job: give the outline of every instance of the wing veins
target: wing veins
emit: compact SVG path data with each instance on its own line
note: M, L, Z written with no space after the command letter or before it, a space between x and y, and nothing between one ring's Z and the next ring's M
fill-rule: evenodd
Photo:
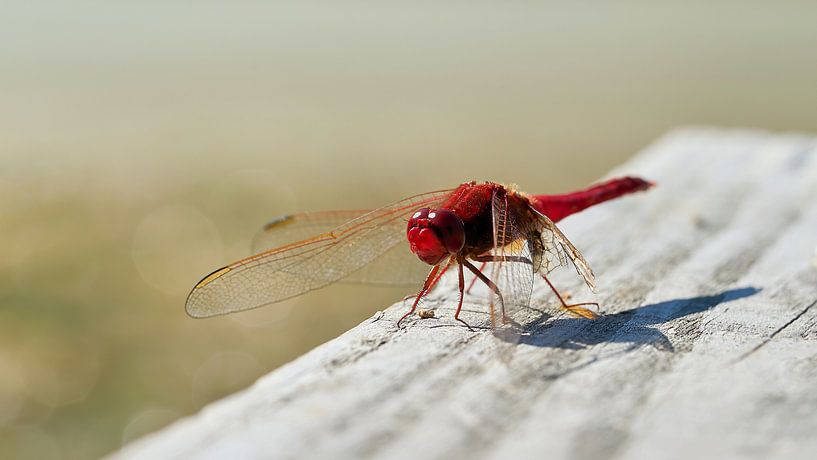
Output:
M273 248L235 262L213 272L200 281L187 298L187 312L193 316L211 316L250 309L287 299L332 283L361 270L382 255L392 250L404 238L395 223L405 218L405 214L419 207L441 201L449 191L445 190L412 196L388 206L371 211L333 229L310 238ZM286 222L284 221L264 228L273 228ZM325 256L326 260L319 260L317 256ZM316 225L320 225L320 219L316 219Z

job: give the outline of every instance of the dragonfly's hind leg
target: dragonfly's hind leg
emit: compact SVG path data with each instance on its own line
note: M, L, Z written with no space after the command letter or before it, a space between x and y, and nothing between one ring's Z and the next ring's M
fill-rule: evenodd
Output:
M548 276L543 275L544 279L555 294L561 303L562 308L573 314L592 320L599 318L598 314L591 310L583 307L584 306L594 305L598 308L601 306L596 302L586 302L574 304L567 304L565 300L547 277Z

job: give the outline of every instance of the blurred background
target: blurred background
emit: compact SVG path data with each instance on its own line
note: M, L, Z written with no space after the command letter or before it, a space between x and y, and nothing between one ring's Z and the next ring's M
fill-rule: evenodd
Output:
M365 3L152 1L74 2L3 2L0 6L0 458L95 458L247 385L255 379L355 325L410 292L399 289L334 286L270 308L208 320L190 320L182 310L186 293L204 273L248 253L251 236L270 217L298 210L373 208L415 193L452 186L469 179L510 182L537 193L566 191L590 183L672 127L691 123L817 132L817 4L810 2L478 2L377 2Z

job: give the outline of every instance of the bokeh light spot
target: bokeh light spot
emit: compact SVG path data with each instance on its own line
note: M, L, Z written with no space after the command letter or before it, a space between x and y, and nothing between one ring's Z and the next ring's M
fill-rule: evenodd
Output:
M0 426L13 422L20 411L23 401L22 395L24 383L19 364L10 356L0 352Z
M197 276L208 272L222 260L222 242L218 231L210 219L195 208L180 204L172 204L160 207L144 218L135 231L132 246L132 259L142 279L149 285L169 295L178 295L188 292L197 280Z

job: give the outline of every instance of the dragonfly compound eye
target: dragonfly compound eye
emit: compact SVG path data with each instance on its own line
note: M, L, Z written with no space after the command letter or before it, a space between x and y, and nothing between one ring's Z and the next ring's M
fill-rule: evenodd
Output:
M450 254L460 251L464 245L465 235L461 220L453 212L446 210L430 210L426 207L416 211L409 221L407 231L407 238L410 244L411 251L428 264L435 265L441 261Z
M416 211L409 220L407 228L407 232L416 227L428 227L428 214L432 211L428 208L421 208Z
M457 253L462 249L465 243L465 233L462 221L457 215L448 210L440 209L429 213L430 227L434 229L449 253Z

